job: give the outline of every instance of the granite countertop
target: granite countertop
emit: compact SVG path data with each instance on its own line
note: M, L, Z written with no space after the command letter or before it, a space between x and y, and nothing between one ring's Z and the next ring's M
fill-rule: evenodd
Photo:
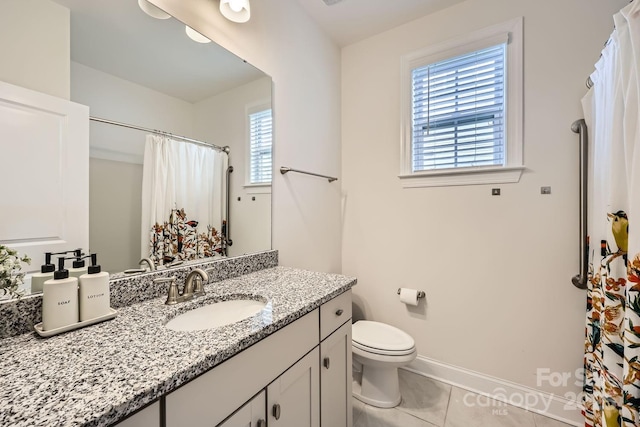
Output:
M313 272L283 267L276 267L206 285L206 296L174 306L166 306L162 297L121 308L116 319L48 338L41 338L33 333L0 340L0 426L106 426L111 424L171 391L316 308L323 303L351 288L357 281L353 278L339 275ZM232 299L234 295L267 300L272 309L271 313L264 312L240 322L214 329L188 332L171 331L163 326L170 319L183 312L216 300Z

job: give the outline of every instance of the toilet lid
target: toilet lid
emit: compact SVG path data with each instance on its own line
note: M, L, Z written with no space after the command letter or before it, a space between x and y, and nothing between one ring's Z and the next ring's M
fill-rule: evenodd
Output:
M415 343L412 337L403 331L390 325L378 322L361 320L352 325L352 338L353 344L361 348L367 347L372 351L379 350L387 352L401 352L403 353L414 350Z

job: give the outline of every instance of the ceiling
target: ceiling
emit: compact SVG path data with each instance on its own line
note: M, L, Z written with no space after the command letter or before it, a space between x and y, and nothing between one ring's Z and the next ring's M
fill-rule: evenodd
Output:
M161 20L153 19L140 10L135 0L53 0L71 10L71 60L183 100L194 103L264 76L261 72L214 43L204 44L195 43L184 34L185 26L175 19ZM457 3L464 0L326 0L331 6L326 5L325 0L297 0L326 33L341 47L371 36Z
M327 5L324 0L298 0L310 15L331 38L340 46L345 46L364 39L426 15L459 3L465 0L342 0L335 2L335 0L326 0L333 5Z
M185 35L185 26L175 19L159 20L146 15L139 7L136 0L53 0L71 10L71 60L171 96L194 103L265 76L262 72L214 43L203 44L192 41Z

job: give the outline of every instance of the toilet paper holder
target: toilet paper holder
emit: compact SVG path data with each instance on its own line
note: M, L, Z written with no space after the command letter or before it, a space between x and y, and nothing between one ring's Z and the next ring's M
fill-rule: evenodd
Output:
M424 291L418 291L417 298L420 299L425 298L426 295ZM401 288L398 288L397 290L397 294L400 295L401 291Z

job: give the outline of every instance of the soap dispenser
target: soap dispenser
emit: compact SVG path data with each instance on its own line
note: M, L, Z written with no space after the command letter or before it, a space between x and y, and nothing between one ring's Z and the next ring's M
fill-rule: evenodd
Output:
M48 280L53 278L54 273L55 269L55 265L51 263L52 252L45 252L45 264L41 265L41 272L32 274L31 279L31 293L43 292L43 283Z
M79 248L73 251L75 256L75 260L73 261L72 268L69 269L69 276L78 278L82 275L87 273L88 271L87 267L85 267L85 262L83 256L82 249Z
M101 271L100 265L97 265L97 254L93 253L91 256L91 266L88 267L88 272L80 276L79 281L79 295L80 321L90 320L104 316L111 312L110 305L109 273Z
M79 318L78 307L78 279L74 277L69 277L69 272L65 268L64 264L65 258L61 256L58 260L58 270L54 272L54 277L44 282L43 286L42 317L43 330L46 331L60 328L77 323Z

